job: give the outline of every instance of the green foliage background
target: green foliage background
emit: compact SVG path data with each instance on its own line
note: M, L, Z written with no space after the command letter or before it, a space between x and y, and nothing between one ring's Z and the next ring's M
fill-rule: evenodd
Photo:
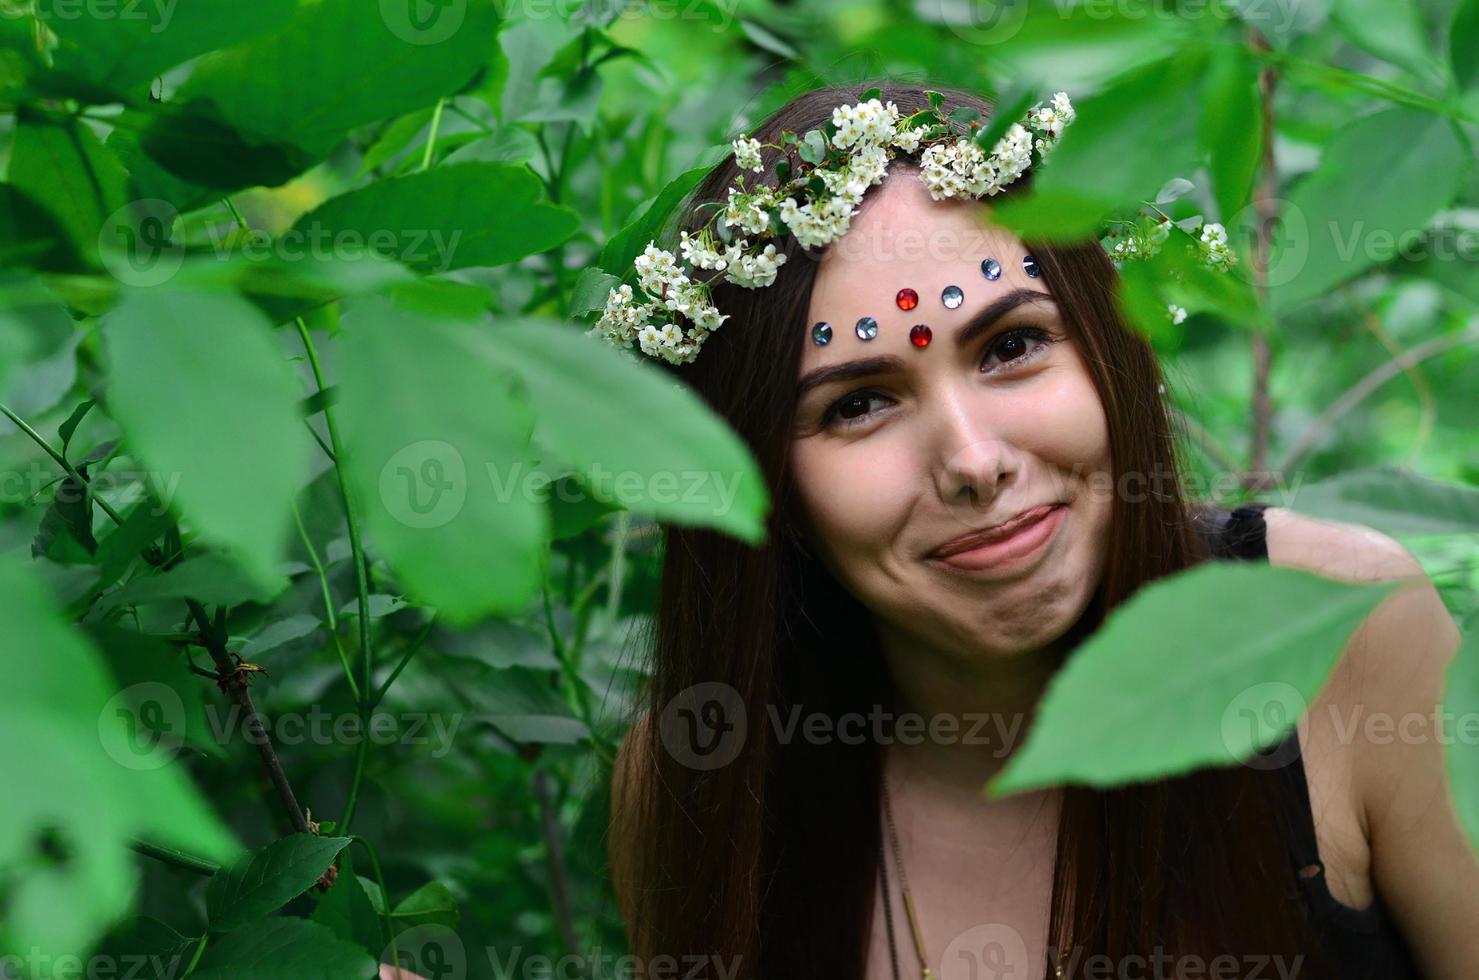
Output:
M1249 497L1379 528L1411 547L1466 627L1479 612L1479 363L1479 193L1472 152L1479 125L1479 2L1331 0L1258 4L1004 4L662 0L648 4L390 0L192 0L174 5L6 1L0 23L0 254L0 515L0 611L6 654L0 694L0 775L11 797L0 820L0 951L23 976L66 976L65 957L158 955L149 975L366 977L397 956L428 975L494 976L494 959L620 955L626 947L604 872L609 767L638 687L661 542L656 520L709 526L759 545L770 505L743 444L689 393L579 336L608 287L733 138L807 87L891 78L977 89L1007 104L1069 90L1080 113L1032 198L1004 213L1021 232L1087 231L1085 218L1161 211L1185 230L1222 221L1241 259L1232 280L1210 282L1176 257L1126 265L1124 302L1164 357L1197 491L1224 504ZM1359 618L1387 593L1274 570L1213 568L1157 586L1082 652L1074 680L1009 783L1118 782L1243 757L1289 723L1259 685L1281 684L1307 704ZM1293 623L1244 675L1178 676L1175 647L1200 634L1227 648L1256 642L1215 618L1255 607ZM1107 691L1166 735L1122 745L1074 722L1076 693ZM1459 744L1449 762L1465 823L1479 841L1479 755ZM676 499L659 478L694 471L734 475L736 499ZM1479 711L1479 654L1470 643L1450 671L1449 705ZM282 777L275 783L243 713L247 695L265 719ZM1217 714L1243 697L1255 730L1230 740ZM398 735L376 743L343 727L378 716ZM1260 216L1278 215L1259 276ZM633 489L592 480L597 471L638 475ZM1180 326L1162 315L1168 301L1192 311ZM1206 697L1173 697L1179 677Z

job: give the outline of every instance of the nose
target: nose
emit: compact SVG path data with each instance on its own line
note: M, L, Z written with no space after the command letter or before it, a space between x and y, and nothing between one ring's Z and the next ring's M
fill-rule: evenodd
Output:
M967 394L951 396L943 402L936 429L936 481L941 500L948 505L965 504L977 510L986 510L1001 491L1017 474L1020 468L1019 454L1000 428L993 424L981 400Z

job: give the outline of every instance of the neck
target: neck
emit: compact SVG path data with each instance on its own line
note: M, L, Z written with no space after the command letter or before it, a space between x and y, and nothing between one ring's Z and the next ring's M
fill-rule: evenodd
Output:
M963 655L960 651L942 650L880 625L879 636L885 662L893 681L895 730L887 748L891 768L907 774L909 783L957 797L971 796L978 799L985 784L1001 770L1026 738L1042 694L1069 646L1071 632L1041 648L1002 656Z

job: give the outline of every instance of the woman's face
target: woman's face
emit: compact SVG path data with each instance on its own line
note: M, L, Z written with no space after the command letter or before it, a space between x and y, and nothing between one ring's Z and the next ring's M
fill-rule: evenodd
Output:
M821 260L808 312L792 460L811 547L851 593L871 609L883 634L962 656L1009 655L1039 649L1065 633L1086 607L1103 571L1113 486L1105 412L1077 343L1068 336L1046 282L1024 271L1025 248L1012 234L985 224L986 204L933 200L912 170L893 172ZM1020 519L1020 529L999 541L946 558L939 551L963 535ZM833 325L831 342L817 346L809 336L817 320ZM865 315L879 324L875 338L861 341L853 327ZM942 303L942 289L958 285L965 299L953 310ZM910 330L925 323L933 335L925 348L911 344ZM895 296L906 287L919 295L914 309L901 310ZM986 257L1000 262L1000 278L990 281L980 267Z

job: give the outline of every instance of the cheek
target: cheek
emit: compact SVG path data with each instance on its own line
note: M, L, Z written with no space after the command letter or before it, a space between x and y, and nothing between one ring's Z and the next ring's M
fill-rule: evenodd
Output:
M791 460L799 504L813 531L814 546L838 556L876 551L892 539L895 529L907 520L917 489L910 479L913 473L907 446L889 438L873 438L854 445L825 445L821 440L803 440L792 447Z

